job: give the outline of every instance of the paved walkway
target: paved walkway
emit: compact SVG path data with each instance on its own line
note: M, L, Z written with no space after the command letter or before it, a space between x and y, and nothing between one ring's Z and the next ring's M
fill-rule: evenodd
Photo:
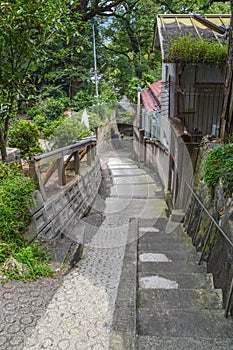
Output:
M150 263L167 262L167 254L149 251L148 247L143 246L143 238L149 233L148 240L144 244L151 244L150 240L153 235L159 231L158 226L163 224L163 230L168 233L174 229L176 224L170 227L166 218L165 211L166 207L159 179L156 175L138 167L130 158L126 151L111 152L106 159L102 159L103 163L107 164L112 176L112 185L109 196L105 199L98 196L93 206L93 211L101 214L104 219L100 226L90 221L82 221L72 234L72 238L84 242L84 249L83 258L69 274L60 279L44 279L31 283L12 282L0 287L0 305L2 311L0 315L0 350L37 350L41 349L64 350L108 350L144 350L157 349L158 339L158 331L154 337L153 328L155 314L147 311L152 307L148 300L152 300L156 297L151 291L157 288L168 289L176 289L180 281L166 278L151 277L152 272ZM141 312L136 311L140 307L137 297L137 273L138 247L140 252L139 259L142 269L139 276L139 286L144 292L139 295L143 306ZM165 345L158 348L164 350L173 349L172 345ZM178 349L186 349L185 344L181 345ZM160 311L158 317L163 317Z

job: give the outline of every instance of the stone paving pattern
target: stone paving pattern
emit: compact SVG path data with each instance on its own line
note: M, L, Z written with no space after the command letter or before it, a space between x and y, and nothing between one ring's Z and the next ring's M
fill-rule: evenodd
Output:
M218 291L214 291L211 276L205 273L203 266L197 266L194 252L188 238L182 231L177 223L171 223L166 217L166 208L159 179L156 174L136 166L125 150L109 152L102 161L105 172L111 171L112 179L109 183L108 191L97 197L89 217L79 222L71 234L73 239L84 243L83 259L66 275L58 278L42 278L35 282L27 283L12 281L0 287L0 350L38 350L42 349L59 350L161 350L232 349L232 335L228 334L232 326L231 320L221 323L220 296ZM206 334L219 325L223 330L224 339L206 339ZM204 337L201 341L198 337L198 329ZM193 333L187 325L190 321ZM184 307L190 307L190 314Z
M0 306L1 310L0 317L0 350L8 350L15 349L19 350L23 349L24 343L24 339L32 333L38 320L42 317L45 312L48 305L62 282L62 278L55 279L43 278L34 282L26 283L19 281L10 281L4 285L0 285Z

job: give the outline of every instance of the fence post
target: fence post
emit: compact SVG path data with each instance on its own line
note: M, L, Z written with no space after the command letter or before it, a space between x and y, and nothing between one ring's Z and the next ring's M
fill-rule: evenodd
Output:
M64 162L64 158L62 155L62 158L57 159L58 176L58 183L60 186L64 186L66 183L65 175Z
M91 145L91 160L94 161L95 159L95 146L93 145Z
M92 158L91 155L91 145L88 145L87 148L87 165L91 165Z
M75 174L79 174L80 166L80 162L79 151L76 151L74 154L74 166Z
M30 159L29 162L29 176L33 181L38 182L38 180L36 170L35 161L34 159Z
M40 166L36 166L36 168L35 168L37 176L39 187L43 200L46 201L47 199L44 186L41 176Z

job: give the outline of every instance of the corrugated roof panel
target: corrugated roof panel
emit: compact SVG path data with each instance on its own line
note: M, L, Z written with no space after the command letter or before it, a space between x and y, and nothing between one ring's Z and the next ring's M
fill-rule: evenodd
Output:
M164 23L169 23L167 24L172 23L176 21L175 16L171 16L173 17L160 17L160 18L163 24Z
M186 18L180 17L182 18L177 17L176 18L179 22L180 23L186 26L193 26L191 19L191 17Z
M230 21L229 18L228 18L221 16L220 15L221 21L222 21L224 26L226 27L230 25Z
M199 29L200 27L200 29L204 29L207 27L205 26L201 23L197 21L194 19L193 18L193 22L194 22L196 27Z

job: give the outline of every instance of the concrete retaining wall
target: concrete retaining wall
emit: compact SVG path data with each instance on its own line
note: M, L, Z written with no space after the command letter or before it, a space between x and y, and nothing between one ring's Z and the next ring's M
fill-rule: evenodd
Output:
M99 159L97 159L87 171L85 174L79 175L76 181L69 185L54 199L47 202L44 202L38 190L35 195L37 207L33 214L33 222L26 235L27 239L31 240L36 237L44 239L49 239L60 238L64 235L68 235L75 223L75 219L80 219L90 208L98 192L101 182L102 177L101 174L101 169Z

